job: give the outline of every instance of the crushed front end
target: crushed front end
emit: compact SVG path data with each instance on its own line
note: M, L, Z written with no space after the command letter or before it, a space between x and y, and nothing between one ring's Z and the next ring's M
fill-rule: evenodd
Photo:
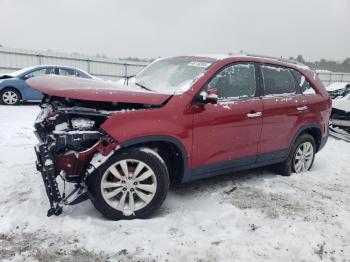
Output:
M50 208L47 214L48 216L61 214L63 205L71 205L79 203L89 198L89 194L85 183L88 176L102 164L114 151L118 149L118 145L116 141L102 130L98 127L108 118L108 116L117 110L119 105L113 103L91 102L53 97L46 96L40 106L41 111L35 122L35 134L40 142L35 147L37 158L36 165L42 176L50 204ZM60 192L57 181L58 176L65 182L75 183L74 189L67 196L64 190Z

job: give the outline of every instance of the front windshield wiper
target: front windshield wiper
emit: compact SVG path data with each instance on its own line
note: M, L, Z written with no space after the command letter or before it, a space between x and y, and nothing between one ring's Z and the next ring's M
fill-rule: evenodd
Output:
M135 82L135 86L136 85L144 89L150 91L154 91L150 89L143 85L139 83Z

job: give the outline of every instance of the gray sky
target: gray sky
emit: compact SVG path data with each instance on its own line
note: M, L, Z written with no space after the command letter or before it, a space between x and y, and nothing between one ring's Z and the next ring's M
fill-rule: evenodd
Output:
M350 57L350 0L205 0L201 1L193 0L139 0L55 0L0 0L0 44L10 47L40 50L50 49L65 52L76 52L94 55L98 53L116 57L125 57L129 56L150 57L168 56L184 54L237 52L242 50L254 53L288 57L303 54L305 59L312 60L323 58L342 60L346 57Z

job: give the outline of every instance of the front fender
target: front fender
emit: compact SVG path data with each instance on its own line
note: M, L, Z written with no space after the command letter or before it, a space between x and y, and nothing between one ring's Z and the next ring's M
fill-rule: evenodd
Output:
M151 109L149 110L141 110L115 113L108 118L100 127L119 142L122 142L133 138L142 136L159 135L173 136L180 140L188 138L190 134L189 130L192 117L188 117L186 125L186 119L181 119L181 121L174 116L169 116L166 118L161 114L157 113L162 109Z
M186 152L186 155L190 155L192 151L192 131L193 115L179 112L176 108L172 109L162 107L157 109L148 109L122 112L118 112L110 116L100 127L102 129L116 140L120 145L127 141L131 141L143 137L168 137L180 142Z

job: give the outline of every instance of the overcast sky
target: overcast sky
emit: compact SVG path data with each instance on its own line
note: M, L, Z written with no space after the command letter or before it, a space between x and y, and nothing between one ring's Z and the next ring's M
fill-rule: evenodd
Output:
M303 54L305 59L312 60L323 58L342 60L346 57L350 57L350 0L197 0L139 0L55 0L0 0L0 44L9 47L40 50L52 50L66 52L76 52L94 55L98 53L116 57L138 56L143 57L155 57L185 54L237 52L241 50L253 53L287 57Z

